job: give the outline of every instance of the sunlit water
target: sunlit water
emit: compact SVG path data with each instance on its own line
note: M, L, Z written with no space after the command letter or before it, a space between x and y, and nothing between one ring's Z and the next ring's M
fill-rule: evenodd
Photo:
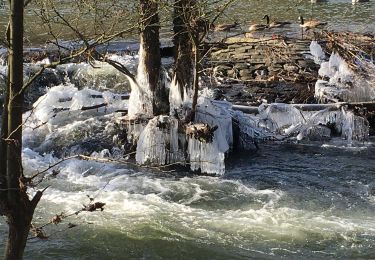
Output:
M365 33L373 33L375 30L375 1L371 1L364 3L352 4L350 0L329 0L324 3L313 4L308 0L237 0L229 7L219 19L219 22L239 22L240 26L235 32L237 34L247 30L249 25L253 23L266 23L262 18L267 13L271 18L271 20L284 21L289 21L293 23L290 27L280 30L276 30L277 33L282 33L286 31L296 31L300 28L298 18L301 14L305 19L317 19L328 23L327 29L343 31L351 31ZM26 10L26 21L25 28L26 32L25 43L33 45L43 43L47 40L52 40L46 33L48 29L37 16L40 14L41 6L31 3ZM85 32L93 32L92 26L95 22L95 18L90 15L89 9L83 14L77 14L78 11L74 4L71 4L72 0L57 3L60 13L70 19L73 25ZM124 10L125 14L117 26L118 29L122 29L129 28L134 25L137 20L136 15L136 9L133 1L118 1L114 7L110 9L111 16L115 16L117 11ZM171 10L167 7L163 7L160 15L162 22L162 37L171 38L171 20L170 22ZM57 38L73 38L71 30L55 24L53 27ZM0 29L1 37L3 37L4 33L8 18L6 9L0 9ZM126 34L127 38L137 39L137 30L132 30L134 32Z
M184 173L164 173L130 167L82 161L69 161L60 166L61 174L55 179L48 181L51 185L36 212L36 223L43 223L49 220L54 213L73 212L89 202L86 195L94 196L96 200L107 203L104 212L84 213L48 230L52 236L47 240L30 240L26 253L26 259L61 259L65 258L80 259L123 259L134 258L157 259L161 258L178 259L205 259L209 258L224 259L276 259L284 256L289 259L336 258L372 258L375 254L375 219L375 185L373 173L375 166L375 147L354 148L315 144L317 145L299 145L263 146L258 152L237 154L230 159L227 173L221 177L194 176ZM25 154L28 168L46 165L46 160L28 150ZM65 229L68 221L79 225L75 228L53 234L57 231ZM3 221L0 227L3 233L5 228Z

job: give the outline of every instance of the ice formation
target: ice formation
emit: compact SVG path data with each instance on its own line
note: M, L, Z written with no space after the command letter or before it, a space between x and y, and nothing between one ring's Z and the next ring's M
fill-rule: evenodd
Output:
M189 137L188 142L188 151L191 170L196 170L200 169L202 172L209 173L224 174L225 170L225 165L224 161L226 152L232 147L233 143L232 115L230 114L231 104L225 101L215 101L203 96L198 99L197 111L196 111L195 122L205 123L212 127L217 126L217 130L214 133L212 143L199 141L193 137Z
M169 92L169 96L170 110L172 115L175 111L176 111L183 115L184 114L186 109L191 107L192 99L192 95L191 91L187 90L186 87L181 87L175 75L169 85L170 85ZM183 91L183 93L180 92Z
M288 104L278 103L267 105L261 105L259 108L259 116L260 120L259 125L267 129L271 132L277 132L282 129L291 125L295 125L299 123L304 122L304 118L300 111L296 108Z
M348 140L348 143L352 143L352 141L360 141L367 140L367 139L369 135L369 125L368 121L364 118L359 116L357 116L351 111L347 111L344 109L342 109L343 118L342 127L342 136Z
M36 120L40 123L47 123L51 125L59 125L60 120L64 121L64 120L68 119L64 116L59 116L68 113L74 113L74 111L78 111L79 113L84 114L83 110L86 108L102 105L103 106L92 110L92 112L101 114L113 112L119 109L125 109L127 106L127 101L121 99L121 95L115 94L108 92L100 92L89 89L78 90L73 84L58 85L50 89L47 94L39 98L34 104L31 112L32 118ZM85 113L90 114L90 111Z
M325 60L326 56L322 48L318 43L317 41L312 41L310 45L310 52L313 56L315 63L320 64Z
M171 116L161 116L155 117L149 121L146 127L141 133L137 144L136 161L140 164L153 164L162 165L177 162L188 162L192 170L200 170L206 173L224 174L225 170L225 153L229 151L233 144L232 116L231 113L231 104L224 101L215 101L208 98L208 92L199 97L195 119L195 122L207 124L212 127L217 127L214 133L212 142L208 142L189 137L184 133L178 134L178 120ZM185 150L184 143L188 142L187 148L188 158L185 158Z
M180 87L176 78L176 76L175 76L172 81L170 85L169 96L169 100L171 111L172 111L175 109L179 109L182 107L183 103L183 99ZM186 92L184 95L185 96Z
M78 90L73 84L66 84L53 87L44 95L35 102L32 109L23 115L25 123L23 137L23 142L26 146L45 151L54 151L60 154L65 153L66 147L73 153L77 153L101 150L113 146L112 136L118 133L111 126L114 113L118 110L126 109L127 105L127 100L123 100L121 95L115 94L108 92L100 92L89 89Z
M128 115L132 118L142 115L152 117L153 115L153 103L152 94L147 77L148 73L143 62L139 62L138 66L137 75L136 81L130 78L129 79L131 86L131 92L129 102L129 106ZM139 51L139 56L142 57L145 51L142 44Z
M368 121L364 118L356 115L340 105L334 106L328 106L317 111L305 111L298 108L291 104L264 104L259 107L259 115L246 115L238 111L232 112L233 118L239 129L239 144L240 148L254 147L254 141L259 142L266 140L308 140L313 141L329 139L334 136L340 136L344 139L348 140L349 144L352 140L359 141L363 141L368 138L369 130L369 126Z
M167 116L158 116L150 120L145 128L141 133L137 142L136 157L136 162L142 165L146 164L149 165L163 165L178 162L184 163L185 159L184 156L184 152L179 145L178 120L175 118Z
M354 72L352 69L351 70L345 60L338 53L332 53L328 61L322 62L324 58L323 53L319 44L313 41L310 46L311 53L312 53L316 62L321 65L318 74L324 78L324 80L317 80L315 87L315 95L319 100L324 101L337 102L341 101L348 102L352 102L371 101L375 99L375 66L372 62L361 57L357 57L356 63L365 73Z
M254 115L246 114L240 111L231 111L233 119L233 124L238 131L237 136L237 148L247 150L252 150L257 148L257 142L260 140L265 140L272 139L274 135L266 129L260 126L260 120L259 116Z

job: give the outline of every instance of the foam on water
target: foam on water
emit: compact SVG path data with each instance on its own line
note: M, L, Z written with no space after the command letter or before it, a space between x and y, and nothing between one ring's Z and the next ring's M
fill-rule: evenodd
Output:
M59 165L60 173L57 177L48 181L54 186L47 190L37 214L50 218L53 213L42 212L45 207L60 212L73 212L88 202L87 195L94 196L95 200L107 203L105 211L100 213L84 213L70 220L84 226L86 221L94 224L95 230L109 230L121 233L123 237L130 237L142 240L153 239L161 239L161 241L190 241L207 246L212 245L220 246L232 250L234 254L248 255L253 251L259 251L262 256L270 255L275 257L282 255L279 251L289 250L299 255L306 250L316 257L320 254L311 252L312 247L327 254L355 251L363 236L375 240L375 222L370 214L370 210L355 214L348 215L345 210L346 197L332 196L332 207L310 207L307 202L310 198L313 204L314 197L320 193L320 186L313 186L314 179L308 180L308 174L300 176L303 181L311 181L307 190L297 187L286 190L282 188L256 188L261 183L257 180L248 182L214 177L184 177L180 178L166 177L145 173L115 165L77 160L70 160ZM364 182L349 182L354 193L371 202L372 191L375 186L364 180ZM51 155L41 156L29 151L24 151L26 165L47 165L55 160ZM344 193L339 185L333 192ZM280 179L293 187L293 181ZM329 248L329 243L333 243L334 248ZM340 248L342 244L350 247ZM305 199L299 203L298 198ZM37 255L37 249L33 252Z

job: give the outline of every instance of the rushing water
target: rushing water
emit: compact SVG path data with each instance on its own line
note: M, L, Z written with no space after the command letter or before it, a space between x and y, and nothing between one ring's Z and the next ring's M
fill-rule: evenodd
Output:
M55 214L75 212L88 202L88 195L106 204L104 212L84 213L72 217L57 226L50 226L45 231L52 236L47 240L30 239L26 251L26 259L199 259L278 259L284 257L288 259L372 258L375 254L375 182L373 177L375 166L375 146L369 142L357 148L333 141L327 144L302 145L298 144L272 145L261 145L259 151L239 153L232 155L225 174L220 177L197 176L186 172L163 172L130 166L77 160L68 160L57 167L61 173L54 178L50 177L43 185L50 185L35 213L35 223L40 225L49 221ZM375 32L375 2L353 5L350 1L338 0L312 6L309 1L279 0L275 9L275 1L268 0L258 1L237 1L223 19L230 21L237 20L244 24L251 21L256 22L266 13L281 20L294 20L300 14L328 21L332 29ZM43 150L37 152L26 146L24 152L26 174L47 167L52 160L49 154L43 155ZM34 23L29 23L28 32L34 32L31 42L39 42L42 33ZM0 234L6 233L5 219L0 219ZM0 25L5 25L4 11L0 11ZM0 238L0 256L4 246L4 234ZM79 225L74 228L65 230L68 222ZM27 18L35 21L30 10ZM75 125L74 118L70 118L70 125Z
M163 258L174 259L243 259L247 258L262 259L274 259L285 257L289 259L344 258L372 258L375 254L375 221L373 217L375 212L375 185L373 173L375 166L375 147L349 148L325 145L283 145L279 146L263 146L258 152L237 154L230 160L228 172L222 177L193 176L183 173L165 173L149 171L136 168L74 160L64 164L58 177L49 181L50 186L36 212L37 223L44 223L55 213L75 211L88 201L86 195L95 196L96 200L106 202L106 211L79 215L47 231L51 233L65 228L67 222L79 224L76 228L53 234L49 240L30 240L26 253L26 259L93 259L125 259L134 258L157 259ZM28 150L25 154L27 166L46 165L46 160ZM6 229L3 223L0 230Z

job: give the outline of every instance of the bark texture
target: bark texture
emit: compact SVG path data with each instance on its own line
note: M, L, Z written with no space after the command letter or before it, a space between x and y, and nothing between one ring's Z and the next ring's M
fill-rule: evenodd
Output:
M174 7L173 25L174 35L173 40L175 48L175 59L174 70L175 76L179 86L182 100L184 100L184 89L188 90L192 88L193 66L193 59L192 40L189 25L190 27L190 22L193 17L194 1L190 0L175 0Z
M153 114L158 115L168 113L169 109L168 98L165 89L165 85L160 81L161 62L160 47L159 32L160 28L158 10L158 5L157 1L149 0L140 0L140 18L141 27L140 40L141 48L139 60L141 66L138 68L143 68L143 71L138 70L138 73L143 73L144 80L148 85L152 94L153 106Z
M23 91L23 28L24 0L10 0L10 7L11 12L10 21L10 28L8 36L9 47L8 70L8 80L6 98L4 107L3 124L1 128L1 138L0 180L1 184L0 203L0 215L6 216L9 229L4 258L14 260L22 259L28 236L34 211L36 206L40 199L42 192L37 192L32 200L28 199L27 188L28 180L23 176L22 161L22 131Z

